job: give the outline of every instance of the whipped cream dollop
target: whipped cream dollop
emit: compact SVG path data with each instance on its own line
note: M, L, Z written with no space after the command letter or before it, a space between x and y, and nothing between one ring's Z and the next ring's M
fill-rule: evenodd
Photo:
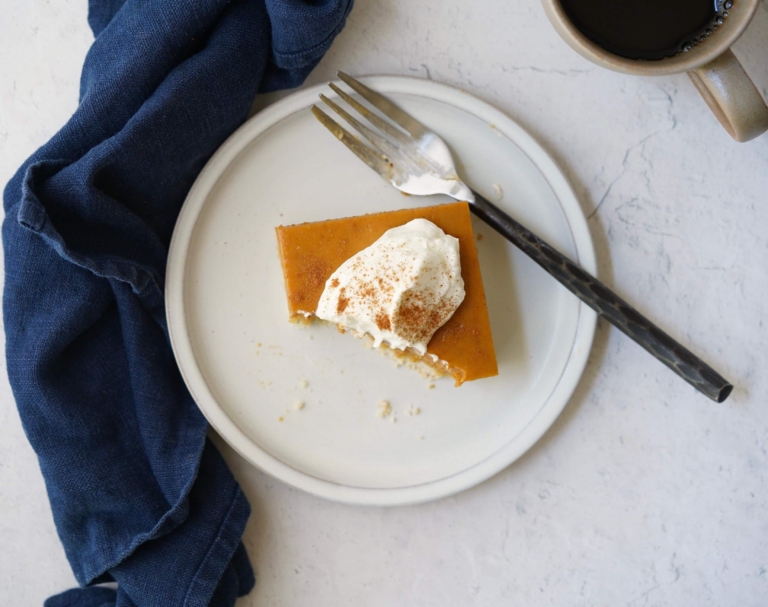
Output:
M375 348L386 342L390 347L402 350L410 346L423 356L435 331L449 320L465 297L464 284L461 274L458 239L445 233L433 223L425 219L415 219L402 226L388 230L378 240L343 263L327 281L316 311L316 316L358 333L367 334L374 338Z

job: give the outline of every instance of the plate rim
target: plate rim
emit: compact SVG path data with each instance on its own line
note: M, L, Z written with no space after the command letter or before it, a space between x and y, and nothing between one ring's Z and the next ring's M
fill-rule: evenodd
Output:
M166 319L172 348L181 374L197 406L220 437L247 461L267 474L292 486L328 500L355 505L384 506L416 504L452 495L481 483L507 467L529 450L550 428L568 403L582 375L590 353L598 315L582 302L578 302L576 328L571 349L558 381L538 412L512 440L490 456L455 474L421 484L391 488L354 487L314 477L283 462L260 447L244 433L217 402L200 371L187 330L184 294L187 254L196 223L210 193L223 173L240 152L263 133L313 103L319 93L327 91L327 82L298 90L268 106L246 121L224 142L207 162L189 191L178 217L169 248L165 288ZM423 78L394 75L371 75L357 78L373 88L389 93L414 95L449 104L487 123L517 146L538 169L553 191L565 218L576 250L575 261L591 274L596 275L596 258L587 219L569 182L553 158L531 135L509 116L489 103L462 89Z

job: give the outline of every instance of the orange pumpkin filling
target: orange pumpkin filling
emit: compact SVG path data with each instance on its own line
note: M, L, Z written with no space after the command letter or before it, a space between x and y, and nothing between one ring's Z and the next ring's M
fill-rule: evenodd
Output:
M468 204L461 202L429 207L410 209L280 227L276 229L286 289L290 318L294 321L305 320L305 314L315 311L328 279L345 261L371 245L388 230L405 224L414 219L425 218L459 241L461 271L464 282L465 298L449 320L435 332L427 347L427 354L422 356L410 348L404 351L392 350L394 354L412 361L426 364L439 375L452 375L457 386L464 382L498 375L498 370L487 307Z

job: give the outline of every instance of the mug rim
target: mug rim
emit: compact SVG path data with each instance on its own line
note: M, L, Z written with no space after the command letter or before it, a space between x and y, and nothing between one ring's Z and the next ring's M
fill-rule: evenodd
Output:
M607 51L585 36L571 21L566 14L559 0L542 0L545 12L555 29L565 42L585 58L604 68L627 74L642 75L667 75L690 71L712 61L732 46L744 31L752 19L759 5L759 0L734 0L736 13L731 13L716 33L717 37L686 53L659 60L636 60L619 56Z

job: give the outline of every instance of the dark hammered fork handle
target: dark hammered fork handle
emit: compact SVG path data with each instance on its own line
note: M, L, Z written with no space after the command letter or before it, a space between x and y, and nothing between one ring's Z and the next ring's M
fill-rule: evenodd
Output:
M479 194L474 192L476 200L470 207L472 212L487 223L519 248L580 299L604 318L639 344L703 394L720 403L730 395L733 386L711 367L638 312L601 282L587 273L563 255Z

